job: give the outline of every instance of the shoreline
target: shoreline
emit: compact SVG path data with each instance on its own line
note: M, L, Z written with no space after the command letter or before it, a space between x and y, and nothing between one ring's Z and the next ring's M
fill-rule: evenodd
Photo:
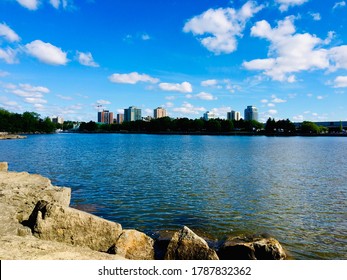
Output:
M207 241L185 226L181 230L168 234L164 234L154 239L142 232L132 229L123 229L122 225L70 207L71 193L71 188L53 186L48 178L35 174L30 174L26 172L9 172L7 162L0 162L0 205L3 211L0 215L0 259L5 260L25 259L78 260L86 259L95 260L121 259L140 260L173 260L177 259L182 260L257 260L280 260L289 258L287 253L275 238L263 235L243 236L227 236L214 247L210 247Z

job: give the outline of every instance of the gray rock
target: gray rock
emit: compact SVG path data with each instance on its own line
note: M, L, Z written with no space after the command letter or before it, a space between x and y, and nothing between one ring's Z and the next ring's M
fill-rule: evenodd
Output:
M126 258L126 259L137 260L154 260L154 240L145 234L136 230L123 230L115 245L110 248L108 252L111 253L117 254Z
M250 237L246 236L241 236L237 237L230 237L226 238L220 247L218 251L218 255L221 260L281 260L286 259L286 254L280 243L275 239L271 237L255 236Z
M97 251L106 252L115 243L122 232L122 228L120 224L106 220L96 216L76 209L45 201L39 201L29 219L28 224L31 228L35 236L45 240L51 240L84 247L88 247L93 250Z
M165 260L218 260L218 257L215 251L209 247L206 241L197 235L191 230L187 227L185 225L182 229L174 234L167 248L167 251L165 255Z

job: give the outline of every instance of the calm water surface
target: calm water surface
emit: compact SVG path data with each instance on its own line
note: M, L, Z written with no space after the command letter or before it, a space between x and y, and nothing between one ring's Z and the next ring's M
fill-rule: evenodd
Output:
M286 137L191 136L104 134L29 135L26 140L0 141L0 161L8 161L10 170L39 173L50 178L53 184L72 188L72 206L120 223L126 228L133 228L150 233L159 230L176 229L185 224L194 230L220 238L227 234L248 233L268 233L277 238L295 259L347 259L347 138L341 137Z

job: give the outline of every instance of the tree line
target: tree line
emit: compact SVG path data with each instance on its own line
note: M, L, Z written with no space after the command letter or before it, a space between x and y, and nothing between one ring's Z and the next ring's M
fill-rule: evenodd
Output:
M38 113L32 112L25 112L22 114L12 113L4 109L0 108L0 131L4 132L17 133L53 133L56 129L56 124L52 123L51 119L47 117L42 119Z
M271 135L276 135L281 134L285 135L310 134L320 134L329 132L326 127L319 126L313 122L305 121L298 127L288 119L284 120L276 120L270 117L265 124L253 120L251 121L240 120L236 121L221 119L212 119L207 121L201 118L197 119L179 118L175 119L167 117L156 119L152 119L148 121L141 120L129 122L124 122L121 124L102 124L91 121L80 123L79 132L122 132L155 133L209 133L214 134L233 133L240 133L244 132L249 133ZM75 122L69 121L65 121L63 125L53 123L49 117L41 118L39 114L34 112L25 112L22 114L12 113L4 109L0 108L0 131L14 133L53 133L58 129L69 130L73 128Z
M237 131L255 132L263 129L263 124L256 121L243 121L245 120L234 121L222 119L212 119L207 121L203 119L197 119L179 118L175 119L168 117L162 117L164 118L153 119L149 121L144 121L140 120L129 122L124 122L121 124L99 124L92 121L87 123L83 121L80 125L80 131L85 132L120 132L124 131L133 132L156 133L227 133Z

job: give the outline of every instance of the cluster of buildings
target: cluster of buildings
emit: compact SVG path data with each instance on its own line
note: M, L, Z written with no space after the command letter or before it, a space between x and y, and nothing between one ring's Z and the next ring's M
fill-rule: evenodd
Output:
M105 110L98 112L98 122L101 123L111 124L114 123L120 124L124 122L136 121L139 120L149 121L153 118L149 116L144 118L143 119L141 109L138 108L134 106L130 106L129 108L125 109L123 115L122 113L118 113L115 119L113 112L109 112L108 110ZM153 115L155 119L156 119L168 116L167 113L166 109L162 108L163 107L159 107L155 109L154 110Z
M151 121L152 117L148 116L146 117L142 117L142 113L140 109L134 106L124 109L124 113L118 113L114 118L114 113L107 110L103 110L98 112L98 123L102 123L109 124L115 123L120 124L124 122L136 121L138 120ZM244 111L244 120L250 121L254 120L258 121L258 109L254 106L248 106ZM168 116L166 109L162 108L163 107L159 107L153 110L153 119L163 118ZM236 111L232 111L227 113L227 119L230 120L237 121L241 119L241 113ZM203 119L207 121L216 118L215 113L208 111L203 114Z

